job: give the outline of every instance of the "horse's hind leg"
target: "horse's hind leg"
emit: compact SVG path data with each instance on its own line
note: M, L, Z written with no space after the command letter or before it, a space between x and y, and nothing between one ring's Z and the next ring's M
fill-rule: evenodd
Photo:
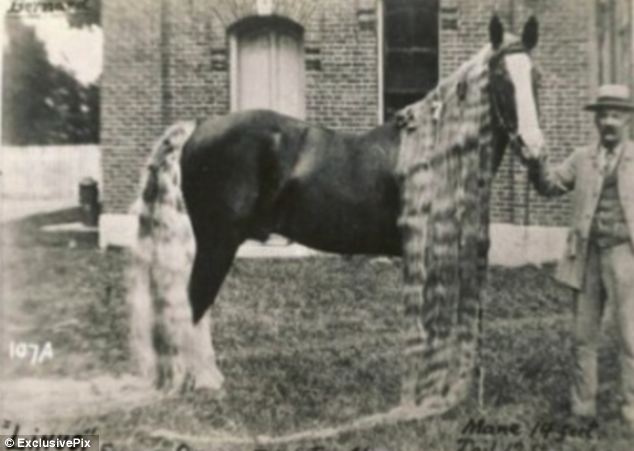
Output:
M215 227L197 239L197 248L189 284L189 296L191 304L194 322L198 322L202 317L209 306L213 303L233 261L239 247L243 240L240 233L229 225Z
M189 286L189 293L194 321L198 321L213 302L231 265L239 246L248 238L266 239L272 228L275 219L272 210L280 181L280 176L275 149L279 146L279 134L266 132L259 134L243 134L231 141L211 147L192 147L189 154L185 152L182 162L183 172L183 192L194 231L197 248Z
M231 178L236 183L229 189L215 186L201 191L202 196L191 196L189 207L190 217L194 232L196 244L196 251L189 284L189 296L194 322L198 322L209 307L213 304L240 245L247 239L249 220L253 213L254 204L250 193L256 192L256 188L248 176L243 176L242 181L237 177Z

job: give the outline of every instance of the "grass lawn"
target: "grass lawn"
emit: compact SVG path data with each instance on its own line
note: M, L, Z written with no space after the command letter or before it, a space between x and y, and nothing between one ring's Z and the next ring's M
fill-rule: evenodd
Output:
M214 344L226 382L223 398L197 391L182 398L162 398L138 407L123 405L97 414L50 422L49 427L80 430L96 426L103 441L113 442L116 450L178 450L179 440L149 436L158 428L191 437L225 433L241 437L288 434L311 428L335 426L361 416L386 410L398 404L400 388L399 342L401 335L400 263L375 262L363 257L334 257L293 260L240 260L235 263L212 312ZM600 424L590 440L570 437L560 442L553 436L529 439L528 432L538 421L560 427L570 421L567 415L571 344L570 327L572 300L570 293L554 284L550 277L553 266L510 269L491 267L485 304L485 332L482 353L486 373L484 381L484 406L479 408L475 391L467 402L441 417L344 434L332 439L261 448L269 450L383 450L404 451L601 450L612 451L633 449L619 420L618 363L612 336L606 335L601 353ZM65 377L87 379L104 375L123 375L133 370L128 347L128 327L123 276L128 257L125 251L97 251L92 240L69 235L46 235L38 231L40 224L72 219L76 212L63 212L6 225L2 245L4 281L3 311L6 340L52 343L56 357L38 366L13 360L4 367L5 379ZM460 434L471 418L497 423L519 423L523 434L517 439L499 439L495 447L491 437ZM225 444L208 447L190 443L187 449L256 450L256 445ZM459 442L460 438L475 438L476 445Z

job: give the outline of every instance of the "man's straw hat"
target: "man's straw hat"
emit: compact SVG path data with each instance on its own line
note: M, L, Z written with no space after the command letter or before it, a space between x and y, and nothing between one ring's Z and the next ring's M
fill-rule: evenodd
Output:
M606 84L599 87L596 100L595 102L585 106L585 110L592 111L596 111L605 108L612 108L629 111L634 111L634 105L631 100L629 88L625 85L613 84Z

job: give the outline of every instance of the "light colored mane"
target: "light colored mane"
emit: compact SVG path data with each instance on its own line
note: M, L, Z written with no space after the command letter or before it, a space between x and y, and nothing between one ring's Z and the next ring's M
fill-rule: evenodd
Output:
M398 114L402 129L398 168L402 184L402 208L399 223L404 242L404 298L407 320L407 338L404 356L406 362L401 401L429 414L443 412L466 397L477 356L481 291L486 274L489 239L489 198L492 179L492 134L489 92L489 62L494 53L489 45L485 47L445 79L421 101L407 107ZM517 41L508 38L508 46Z

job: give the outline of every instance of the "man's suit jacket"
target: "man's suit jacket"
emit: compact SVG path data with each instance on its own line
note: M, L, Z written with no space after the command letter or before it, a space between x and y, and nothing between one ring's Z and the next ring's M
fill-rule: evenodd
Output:
M546 196L556 196L574 189L572 200L573 212L564 255L559 263L555 277L564 284L576 289L580 289L584 278L591 227L603 184L603 176L599 163L598 145L576 149L562 164L552 168L543 159L529 163L529 177L539 193ZM618 192L630 234L630 244L634 247L634 141L626 141L616 168L618 180Z

